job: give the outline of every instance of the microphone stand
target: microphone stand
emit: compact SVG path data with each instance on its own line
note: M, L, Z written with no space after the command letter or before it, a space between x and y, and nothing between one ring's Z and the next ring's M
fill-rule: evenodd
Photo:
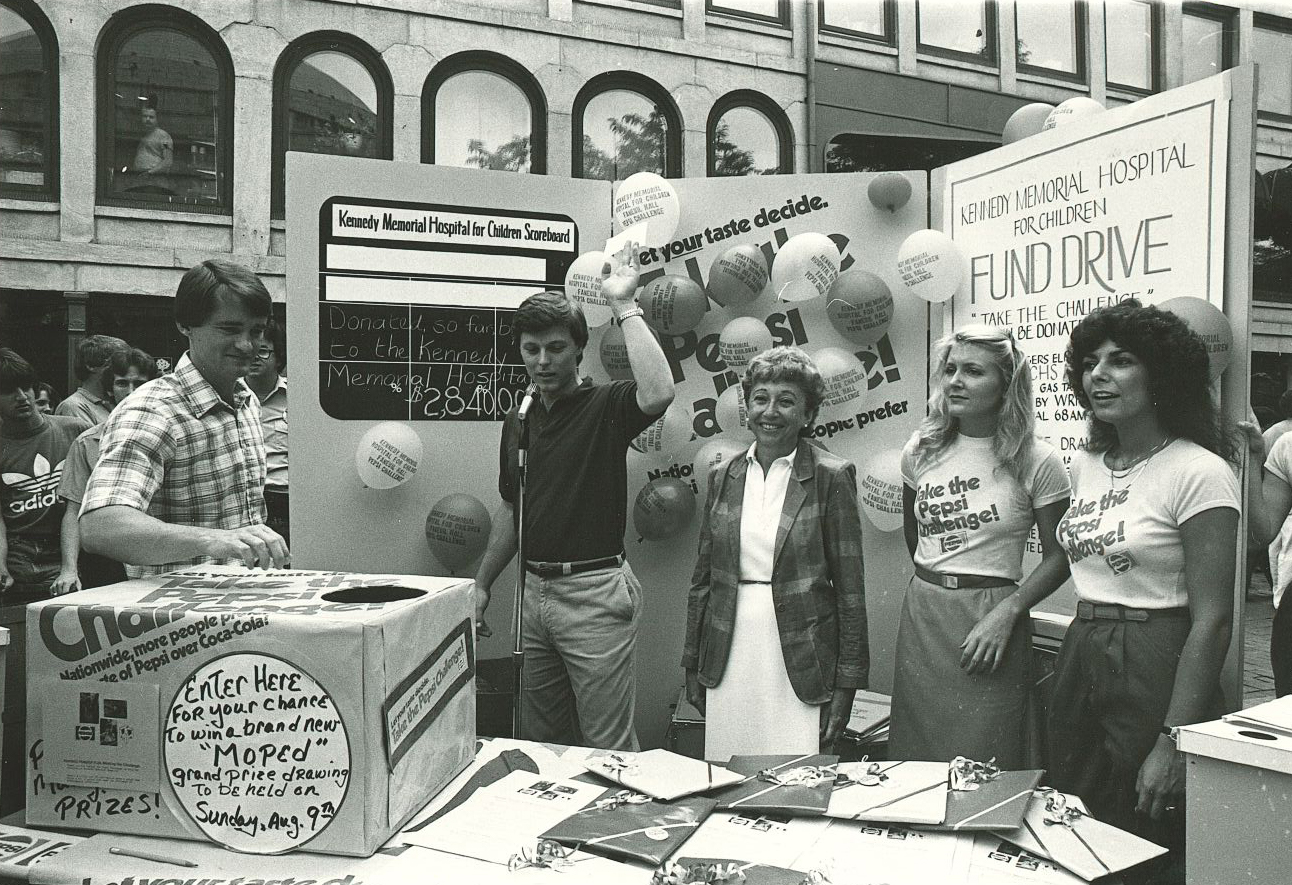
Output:
M514 642L512 656L514 681L513 738L519 740L522 733L522 700L524 663L523 630L523 616L526 581L526 547L525 512L527 455L529 444L529 423L527 415L529 402L524 402L518 412L519 429L517 459L517 481L518 485L517 508L517 574L513 613L513 630ZM534 395L531 388L527 400Z

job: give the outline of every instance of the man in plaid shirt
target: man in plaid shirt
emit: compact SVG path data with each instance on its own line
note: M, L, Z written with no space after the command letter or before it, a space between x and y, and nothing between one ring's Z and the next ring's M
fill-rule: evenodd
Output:
M180 281L175 300L176 325L190 343L175 372L142 386L115 411L104 426L99 461L92 474L81 507L80 526L84 548L126 562L129 577L157 574L194 564L239 564L266 568L287 566L289 554L284 540L264 524L265 452L258 403L243 379L264 339L272 302L262 282L248 268L215 258L191 268Z

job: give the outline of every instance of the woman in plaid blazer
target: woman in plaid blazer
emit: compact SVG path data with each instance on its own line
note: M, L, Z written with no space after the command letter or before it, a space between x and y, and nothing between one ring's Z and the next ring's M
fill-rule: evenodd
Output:
M869 667L860 526L855 467L802 437L816 416L825 386L812 360L798 348L771 349L752 360L741 383L755 442L748 451L712 468L689 604L684 659L689 700L706 714L706 759L724 761L732 755L814 753L833 744L848 721L855 689L866 687Z

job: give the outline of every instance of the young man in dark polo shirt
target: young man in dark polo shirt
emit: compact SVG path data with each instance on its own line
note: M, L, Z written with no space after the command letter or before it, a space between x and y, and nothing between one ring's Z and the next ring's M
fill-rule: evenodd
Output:
M534 740L633 751L639 747L634 725L636 677L633 657L638 619L642 610L642 589L622 553L626 514L626 452L630 442L668 407L675 395L671 368L635 302L638 274L632 262L604 280L601 289L622 327L634 380L598 385L578 373L589 334L581 308L561 294L546 292L529 297L516 312L512 325L536 395L527 417L530 431L524 505L527 577L523 629L525 661L522 706L523 737ZM520 423L515 409L505 419L500 450L499 492L502 499L475 582L477 634L491 635L484 618L494 580L517 552L516 471Z

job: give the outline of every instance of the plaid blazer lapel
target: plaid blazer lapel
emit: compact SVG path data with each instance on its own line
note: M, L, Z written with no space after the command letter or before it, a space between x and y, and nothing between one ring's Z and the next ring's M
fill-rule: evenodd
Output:
M800 441L791 476L787 486L777 531L773 560L773 575L788 535L807 497L807 488L806 483L812 479L814 471L814 459L807 441Z
M740 528L743 509L743 501L748 463L744 455L731 458L731 463L728 475L729 489L725 494L725 499L728 503L728 518L726 522L725 530L728 534L728 548L732 554L731 558L732 568L738 580L740 569L741 535Z

